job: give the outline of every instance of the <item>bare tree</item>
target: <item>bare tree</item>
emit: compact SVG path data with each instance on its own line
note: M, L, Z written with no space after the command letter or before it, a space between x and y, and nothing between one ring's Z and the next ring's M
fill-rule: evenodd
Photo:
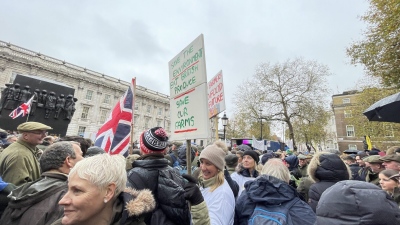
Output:
M289 131L289 138L293 140L293 145L296 146L295 143L293 124L293 119L297 117L302 118L307 118L307 113L303 107L313 107L327 105L326 99L327 95L326 78L329 74L328 67L315 61L307 61L301 58L296 59L274 64L268 63L264 63L258 66L254 75L240 86L234 97L234 103L237 105L236 110L246 114L252 119L261 117L269 121L282 121L287 124ZM260 108L262 112L260 116Z

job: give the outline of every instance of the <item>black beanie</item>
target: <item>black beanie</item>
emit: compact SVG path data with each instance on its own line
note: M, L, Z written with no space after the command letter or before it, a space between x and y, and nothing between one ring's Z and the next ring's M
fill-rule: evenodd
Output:
M259 155L253 150L248 150L244 152L243 156L248 155L253 158L257 165L259 161Z

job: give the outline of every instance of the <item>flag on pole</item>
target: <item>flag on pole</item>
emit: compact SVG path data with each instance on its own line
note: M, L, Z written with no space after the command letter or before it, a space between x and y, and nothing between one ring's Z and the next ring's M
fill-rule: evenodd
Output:
M372 143L369 135L367 135L366 137L365 135L365 139L367 146L367 150L372 150Z
M105 122L99 130L96 136L95 144L94 145L102 148L109 154L120 154L126 156L128 155L128 151L130 140L131 129L131 125L133 118L133 113L135 96L136 80L134 77L128 89L118 102Z
M29 114L31 108L31 104L34 97L34 94L27 102L22 104L11 112L9 115L12 119L18 118L18 117L22 116L23 117Z

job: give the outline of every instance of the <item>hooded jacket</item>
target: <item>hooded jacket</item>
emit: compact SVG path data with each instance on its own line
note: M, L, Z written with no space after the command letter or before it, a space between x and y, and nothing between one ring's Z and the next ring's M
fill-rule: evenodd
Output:
M309 192L309 198L308 202L313 210L316 211L316 207L321 196L324 191L339 181L346 180L350 179L351 175L351 171L341 159L338 155L330 153L323 152L315 155L311 161L308 168L309 176L315 183L311 185Z
M51 223L63 216L63 207L58 205L59 201L67 191L67 175L60 173L44 172L39 180L23 185L12 191L12 192L9 196L10 200L8 205L1 218L2 224L7 225L23 225L27 224L34 225L42 225Z
M299 196L295 189L283 181L272 176L262 175L252 181L248 181L245 185L245 190L236 202L235 215L235 225L247 225L250 218L257 204L264 205L280 205L299 197ZM292 207L287 216L289 224L313 225L316 219L315 214L306 202L298 200Z
M397 205L387 193L375 185L367 182L352 180L347 180L338 182L323 193L317 207L317 225L337 225L341 224L352 225L377 225L400 224L400 211Z

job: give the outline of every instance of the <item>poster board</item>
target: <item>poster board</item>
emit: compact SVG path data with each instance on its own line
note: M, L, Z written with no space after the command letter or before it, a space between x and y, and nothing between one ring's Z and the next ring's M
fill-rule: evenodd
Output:
M168 65L169 67L170 94L171 124L171 140L182 140L208 138L209 129L207 93L207 81L204 46L204 39L202 34L201 34L170 61Z
M223 74L221 69L208 83L208 118L212 118L220 113L226 109L225 102L224 90L223 79Z

